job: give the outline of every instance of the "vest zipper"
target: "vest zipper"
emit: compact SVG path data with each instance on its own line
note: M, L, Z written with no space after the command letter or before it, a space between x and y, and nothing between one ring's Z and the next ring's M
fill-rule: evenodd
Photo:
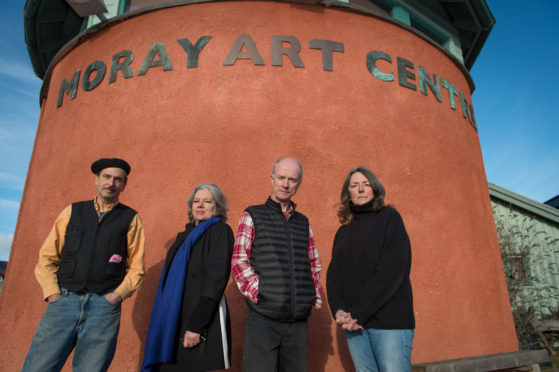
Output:
M289 258L290 280L291 305L290 310L290 317L289 315L290 321L294 319L295 296L294 283L294 262L293 264L294 256L292 240L292 235L289 229L288 224L288 220L285 220L285 225L287 232L287 237L289 253L290 257Z

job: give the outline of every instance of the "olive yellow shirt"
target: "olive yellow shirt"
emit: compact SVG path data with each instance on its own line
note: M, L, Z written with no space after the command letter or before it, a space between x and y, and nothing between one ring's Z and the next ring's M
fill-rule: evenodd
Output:
M66 228L71 217L72 204L63 210L56 220L46 240L43 244L39 252L39 259L34 272L37 280L43 291L43 296L45 300L51 295L60 293L57 273L61 256L62 250L65 244ZM127 272L121 283L114 291L120 295L123 300L130 296L140 285L143 279L144 271L144 251L145 239L144 230L139 216L137 213L131 221L127 235L127 247L128 255L126 264ZM95 198L94 203L99 220L101 219L99 212L99 207ZM106 213L113 208L116 204L109 207Z

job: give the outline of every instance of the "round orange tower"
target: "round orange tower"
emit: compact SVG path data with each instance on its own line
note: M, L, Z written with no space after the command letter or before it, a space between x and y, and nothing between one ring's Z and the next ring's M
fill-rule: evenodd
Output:
M387 188L387 202L394 204L403 216L413 246L412 276L417 324L413 355L414 363L518 350L487 186L471 95L474 86L463 61L418 30L381 12L363 12L353 8L279 2L239 1L162 5L127 13L82 32L63 47L49 64L41 94L41 114L1 303L0 336L11 341L0 344L0 359L8 371L20 368L45 305L32 274L40 247L58 213L69 203L93 197L94 183L88 164L101 156L123 156L133 167L122 201L139 211L146 231L146 279L137 293L123 304L122 326L112 371L138 371L154 295L167 248L186 221L186 196L200 181L219 184L231 203L229 222L235 231L238 218L246 206L264 202L270 191L269 177L273 162L282 155L300 158L306 175L295 199L299 210L309 217L321 256L324 282L337 223L336 205L345 175L351 168L361 164L373 170ZM314 310L309 321L309 367L311 371L351 370L352 366L344 339L326 305L320 310ZM233 319L233 371L240 371L246 305L232 280L226 291Z

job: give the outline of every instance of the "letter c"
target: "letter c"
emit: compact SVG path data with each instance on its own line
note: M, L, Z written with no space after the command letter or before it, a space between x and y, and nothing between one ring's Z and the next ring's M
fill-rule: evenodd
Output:
M376 66L376 61L380 59L388 61L390 63L392 62L391 57L385 53L380 51L372 51L367 54L366 63L367 67L374 77L380 80L387 81L394 81L394 73L385 73L380 71Z

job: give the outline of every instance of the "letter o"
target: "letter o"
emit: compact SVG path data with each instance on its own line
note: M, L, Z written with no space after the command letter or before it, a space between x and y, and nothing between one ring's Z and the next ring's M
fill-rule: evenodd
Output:
M95 88L103 79L105 75L106 71L106 64L102 61L95 61L88 66L83 75L82 80L82 87L84 91L89 91ZM94 71L98 72L95 77L91 82L89 79L89 75Z

